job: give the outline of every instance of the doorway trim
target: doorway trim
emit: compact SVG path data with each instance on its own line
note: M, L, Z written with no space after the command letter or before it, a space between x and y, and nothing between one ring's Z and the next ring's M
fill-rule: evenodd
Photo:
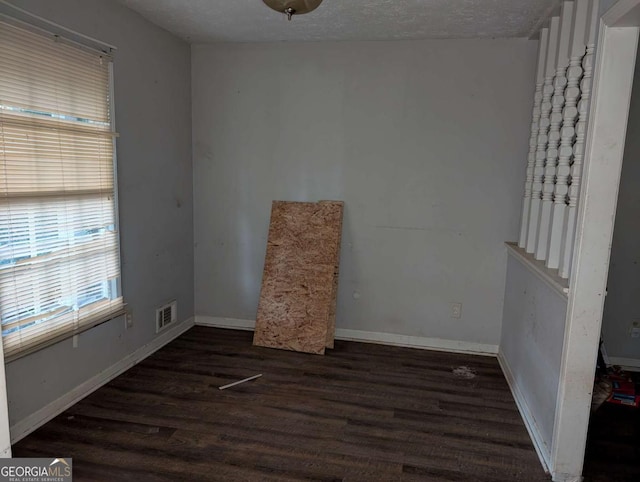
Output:
M586 144L584 175L580 197L577 228L565 327L565 333L555 418L552 448L552 477L555 482L580 482L583 468L594 376L600 337L605 294L624 148L640 26L640 0L619 0L601 17L589 125Z

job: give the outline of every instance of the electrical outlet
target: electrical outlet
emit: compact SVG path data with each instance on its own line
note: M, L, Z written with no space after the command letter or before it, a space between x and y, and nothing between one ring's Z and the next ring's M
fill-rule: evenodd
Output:
M125 320L126 328L128 329L133 327L133 322L132 313L129 311L128 310L125 316Z
M640 321L637 321L633 322L631 327L630 330L630 334L631 338L640 338Z
M458 302L454 302L452 303L451 304L451 318L460 319L462 314L462 303Z

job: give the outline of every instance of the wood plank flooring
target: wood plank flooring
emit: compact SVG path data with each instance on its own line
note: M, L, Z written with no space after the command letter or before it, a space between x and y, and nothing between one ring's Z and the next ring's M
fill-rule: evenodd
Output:
M252 333L196 327L83 400L14 446L14 457L73 457L75 481L258 481L310 480L327 481L549 481L545 476L496 359L341 341L323 357L251 346ZM262 372L260 379L222 391L217 387ZM468 380L452 373L462 365L476 373Z

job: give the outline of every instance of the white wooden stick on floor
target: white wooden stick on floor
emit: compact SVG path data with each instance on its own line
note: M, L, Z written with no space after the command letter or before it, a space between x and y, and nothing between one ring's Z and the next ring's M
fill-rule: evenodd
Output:
M250 377L219 387L219 390L224 390L231 387L250 381L254 380L261 377L262 375L263 374L259 374L254 376Z

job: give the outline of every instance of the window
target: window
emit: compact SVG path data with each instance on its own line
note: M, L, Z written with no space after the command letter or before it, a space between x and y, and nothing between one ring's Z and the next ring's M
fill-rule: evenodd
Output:
M3 20L0 24L0 312L5 359L9 360L80 332L123 312L120 282L120 270L114 180L114 136L110 112L110 58L108 54L91 50L49 34L15 25Z

